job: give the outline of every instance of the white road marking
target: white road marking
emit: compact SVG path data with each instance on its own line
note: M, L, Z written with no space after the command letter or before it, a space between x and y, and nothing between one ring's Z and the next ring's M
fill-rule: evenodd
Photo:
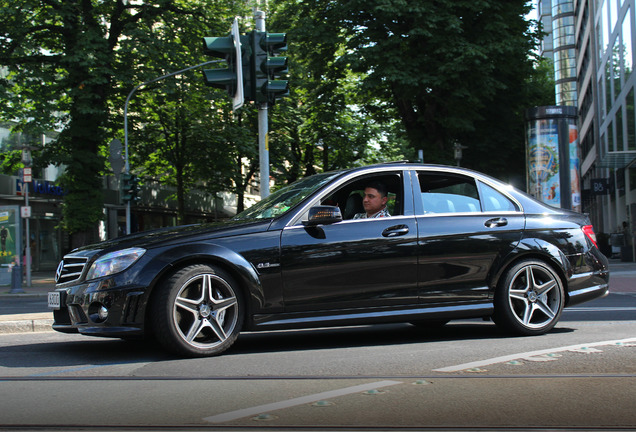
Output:
M212 423L220 423L235 420L241 418L300 405L313 403L322 400L375 389L403 383L400 381L392 381L386 380L377 382L349 387L295 398L287 400L238 410L224 413L204 418L203 420Z
M636 341L636 338L627 338L629 339L614 340L567 346L514 354L477 361L458 365L435 369L433 369L433 372L456 372L469 369L481 368L481 367L504 362L547 354L576 350L580 350L586 347L593 347L597 346L622 344Z

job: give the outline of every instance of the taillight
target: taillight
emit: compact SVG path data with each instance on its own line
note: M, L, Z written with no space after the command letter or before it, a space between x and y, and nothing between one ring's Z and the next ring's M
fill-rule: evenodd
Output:
M587 225L582 227L582 230L587 237L591 240L594 245L598 248L597 240L592 225Z

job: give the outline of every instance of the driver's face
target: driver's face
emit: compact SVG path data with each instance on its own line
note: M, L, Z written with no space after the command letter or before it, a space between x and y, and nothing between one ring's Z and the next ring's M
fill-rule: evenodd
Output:
M387 197L382 197L381 195L375 188L367 187L363 198L363 205L368 217L382 210L386 205L387 201Z

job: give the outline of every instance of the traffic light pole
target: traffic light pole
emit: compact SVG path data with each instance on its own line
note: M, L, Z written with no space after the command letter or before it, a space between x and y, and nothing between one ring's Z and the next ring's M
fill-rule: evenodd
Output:
M263 102L259 105L258 112L258 132L259 154L260 182L260 195L262 199L270 195L269 184L269 158L268 135L268 102ZM256 10L255 15L255 27L257 31L265 32L265 12Z

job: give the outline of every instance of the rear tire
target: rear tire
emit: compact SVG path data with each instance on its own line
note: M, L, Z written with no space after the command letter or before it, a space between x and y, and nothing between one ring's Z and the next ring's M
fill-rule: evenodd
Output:
M191 265L178 271L159 285L151 304L151 320L155 337L165 348L178 354L194 357L210 356L220 354L233 344L241 330L244 314L244 304L239 286L227 272L215 266L209 265Z
M539 260L524 260L511 267L502 278L495 293L494 303L495 307L493 319L498 326L507 331L522 335L538 335L543 334L551 330L559 320L564 304L564 289L561 279L551 266Z

